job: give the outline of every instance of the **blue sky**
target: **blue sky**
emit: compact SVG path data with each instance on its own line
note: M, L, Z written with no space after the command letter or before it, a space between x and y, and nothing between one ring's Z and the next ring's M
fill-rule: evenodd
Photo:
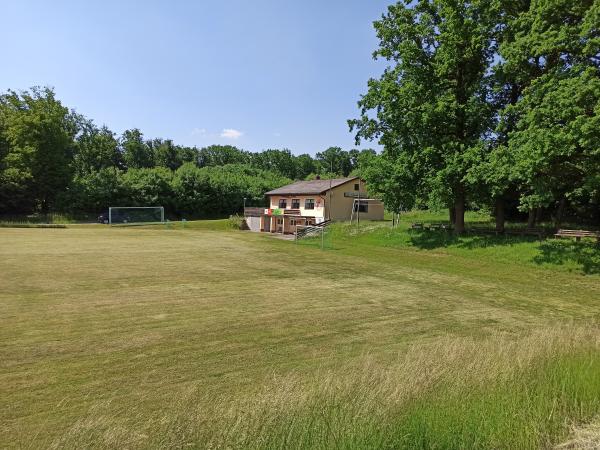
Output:
M307 152L313 154L330 146L355 147L345 120L358 116L356 102L366 90L367 79L383 72L386 63L373 61L371 55L378 43L371 23L382 15L391 0L303 0L107 1L47 1L3 0L0 45L4 63L0 71L0 90L27 88L34 85L52 85L64 104L119 133L128 128L138 127L149 138L159 137L173 139L176 143L201 146L228 143L253 151L269 148L288 148L297 154Z

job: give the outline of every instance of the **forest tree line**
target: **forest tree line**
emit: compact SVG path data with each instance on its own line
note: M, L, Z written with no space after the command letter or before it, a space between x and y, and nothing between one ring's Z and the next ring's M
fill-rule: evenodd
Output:
M241 210L245 197L247 205L264 205L264 192L299 179L309 179L319 175L323 177L346 176L354 171L360 158L364 159L376 155L373 150L343 150L338 147L331 147L313 156L307 154L295 155L286 149L270 149L254 153L229 145L212 145L200 148L177 145L169 139L146 139L139 129L129 129L118 136L106 126L98 126L91 120L64 106L50 88L35 87L23 92L9 91L0 96L0 215L11 215L54 212L73 213L99 213L111 206L164 206L169 214L178 217L206 217L230 214Z
M557 226L565 219L600 225L600 2L596 0L413 0L394 3L374 25L380 45L373 55L389 63L381 77L369 80L367 92L359 99L359 117L348 122L358 141L377 141L384 148L380 155L371 150L343 150L337 146L312 155L295 155L284 149L250 153L232 146L184 147L162 139L147 139L135 128L118 135L63 106L50 88L34 88L20 93L10 91L0 96L0 214L58 211L98 211L112 205L164 205L170 213L193 216L227 214L240 210L244 197L252 204L263 204L263 192L296 179L360 174L368 183L372 195L383 199L387 209L397 212L418 207L447 208L457 231L463 231L466 208L488 209L495 217L498 230L504 228L505 217L524 216L532 228L538 220L552 218Z
M379 78L369 80L367 93L359 99L360 116L348 122L358 141L377 139L384 147L383 154L367 167L364 176L392 210L407 209L423 204L447 207L458 232L464 229L464 210L475 205L493 210L499 230L503 228L506 212L528 214L530 226L534 226L536 219L552 217L558 227L567 213L577 220L600 224L600 2L596 0L413 0L395 3L374 25L380 44L373 57L387 61L387 68Z

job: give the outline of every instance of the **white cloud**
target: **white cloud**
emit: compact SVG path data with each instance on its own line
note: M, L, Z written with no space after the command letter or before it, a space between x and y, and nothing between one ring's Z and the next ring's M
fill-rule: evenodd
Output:
M223 138L230 139L235 139L233 140L240 138L244 133L240 131L233 129L223 129L222 133L219 135Z

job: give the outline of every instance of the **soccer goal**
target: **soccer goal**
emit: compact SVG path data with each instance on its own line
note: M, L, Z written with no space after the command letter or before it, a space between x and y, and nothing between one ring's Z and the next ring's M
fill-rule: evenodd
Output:
M165 222L164 213L164 207L160 206L155 207L109 207L109 225L134 225L154 223L161 223Z

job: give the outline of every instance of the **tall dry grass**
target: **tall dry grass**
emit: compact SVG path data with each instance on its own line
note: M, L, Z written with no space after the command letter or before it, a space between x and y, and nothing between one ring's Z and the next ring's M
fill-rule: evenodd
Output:
M571 428L591 420L600 410L600 330L595 326L564 326L534 331L524 336L499 333L482 339L442 336L408 347L405 351L386 360L365 354L359 361L312 374L273 377L246 391L227 394L211 392L191 383L184 394L165 403L165 410L149 419L144 411L135 407L115 414L108 400L98 404L71 426L70 431L51 444L55 448L112 447L149 448L401 448L546 448L567 440Z

